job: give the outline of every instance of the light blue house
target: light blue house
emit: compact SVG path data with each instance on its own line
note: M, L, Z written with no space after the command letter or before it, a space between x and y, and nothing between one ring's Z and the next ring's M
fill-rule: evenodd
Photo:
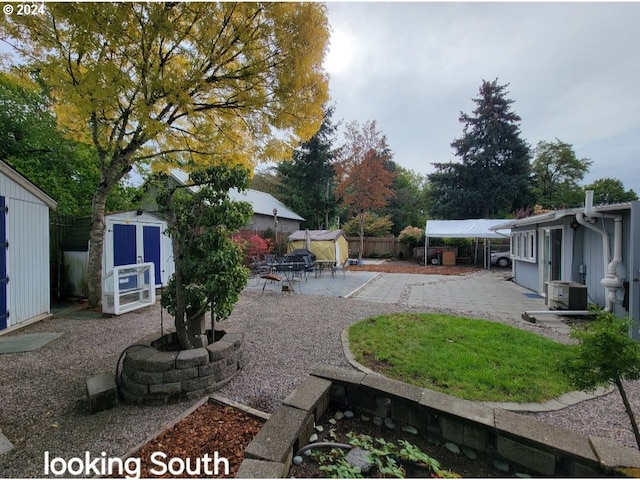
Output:
M549 307L568 310L583 310L589 302L597 304L623 318L631 318L634 323L632 334L633 338L640 338L640 201L606 205L593 205L593 192L588 190L583 208L566 209L520 219L514 219L493 227L499 229L511 228L511 251L514 282L546 297Z

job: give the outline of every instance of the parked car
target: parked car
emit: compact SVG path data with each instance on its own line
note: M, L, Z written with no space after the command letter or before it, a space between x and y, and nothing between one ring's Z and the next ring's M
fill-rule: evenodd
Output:
M512 264L510 251L505 251L495 252L491 254L491 263L498 266L503 267L508 267Z

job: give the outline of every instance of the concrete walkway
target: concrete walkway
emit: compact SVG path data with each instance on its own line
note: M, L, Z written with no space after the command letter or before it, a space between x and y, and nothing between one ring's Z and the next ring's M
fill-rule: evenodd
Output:
M337 272L333 277L329 270L317 275L313 271L304 279L300 281L295 281L293 285L294 293L300 293L310 295L333 296L347 298L351 297L364 288L373 280L382 274L378 272L357 271ZM284 294L289 294L282 291L283 282L272 282L267 280L266 285L264 280L258 276L250 279L248 284L245 288L249 290L260 290L265 289L263 295Z
M481 271L465 275L444 275L398 274L382 273L365 287L358 291L351 297L359 300L384 303L405 304L410 307L425 308L446 311L454 310L458 312L495 318L520 318L524 311L548 311L544 298L537 294L508 280L508 271ZM569 327L554 314L536 315L536 323L569 333Z

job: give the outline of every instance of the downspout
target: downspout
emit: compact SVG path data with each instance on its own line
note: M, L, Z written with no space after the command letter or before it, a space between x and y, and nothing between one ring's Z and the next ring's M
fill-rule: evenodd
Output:
M617 296L617 290L622 287L622 281L617 275L616 271L618 266L622 260L622 215L607 215L596 212L593 207L593 190L586 190L585 203L584 211L576 213L576 219L578 223L598 233L602 236L603 246L603 256L605 276L600 283L607 289L607 301L604 310L608 312L612 312L614 303L619 303ZM609 236L604 227L604 218L610 218L614 219L614 254L612 259L610 253L610 243ZM602 229L598 228L594 225L597 217L602 218Z

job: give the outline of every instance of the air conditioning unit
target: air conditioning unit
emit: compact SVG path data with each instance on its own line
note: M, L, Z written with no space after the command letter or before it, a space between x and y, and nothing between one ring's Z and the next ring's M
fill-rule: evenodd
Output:
M547 291L546 302L550 310L587 310L587 287L577 282L561 281L551 281L547 283Z

